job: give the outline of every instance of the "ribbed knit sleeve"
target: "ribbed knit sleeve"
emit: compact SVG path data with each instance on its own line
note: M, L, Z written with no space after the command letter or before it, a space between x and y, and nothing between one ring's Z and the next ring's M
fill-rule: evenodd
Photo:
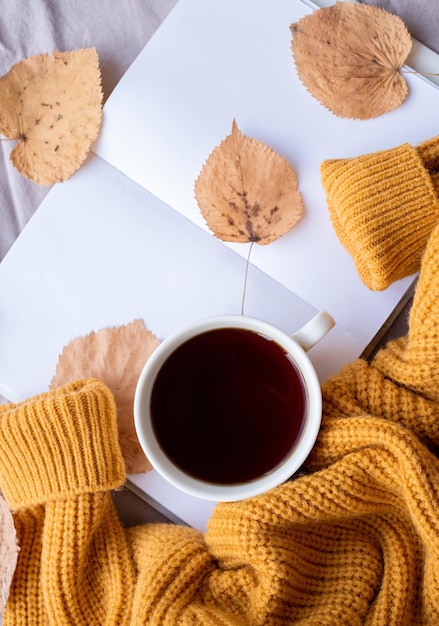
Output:
M3 494L12 510L72 496L77 494L111 489L121 485L125 477L124 462L119 449L113 396L97 381L78 382L17 405L3 405L0 409L0 478Z
M134 572L130 549L114 508L110 490L121 485L125 478L124 464L118 444L115 405L109 390L95 379L77 382L19 404L0 406L0 486L9 505L13 511L20 552L4 619L4 626L122 625L129 623L134 585Z
M341 243L351 255L361 280L371 289L383 290L396 280L412 274L419 270L422 254L431 232L439 217L438 184L437 169L439 153L439 137L435 137L416 148L406 144L393 148L352 158L327 160L321 164L321 176L329 212L334 229Z

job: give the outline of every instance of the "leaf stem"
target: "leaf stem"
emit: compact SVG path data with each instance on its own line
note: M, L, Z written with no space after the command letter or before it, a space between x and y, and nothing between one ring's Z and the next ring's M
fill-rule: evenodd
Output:
M401 73L411 74L415 74L425 76L439 76L439 73L425 72L413 70L406 70L400 69Z
M244 315L244 305L247 287L248 272L249 268L250 258L251 252L255 241L253 240L250 245L247 257L245 272L244 283L242 299L241 310L241 315Z

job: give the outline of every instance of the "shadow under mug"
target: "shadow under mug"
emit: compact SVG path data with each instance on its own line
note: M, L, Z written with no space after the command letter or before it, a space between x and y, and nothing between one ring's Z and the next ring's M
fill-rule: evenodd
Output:
M325 312L320 312L292 336L265 321L242 315L223 315L206 318L186 326L163 341L152 354L143 368L137 384L134 401L134 421L140 444L153 467L171 484L190 495L213 501L237 501L263 493L287 480L301 467L314 445L321 423L322 402L320 384L314 368L306 352L334 326L334 319Z

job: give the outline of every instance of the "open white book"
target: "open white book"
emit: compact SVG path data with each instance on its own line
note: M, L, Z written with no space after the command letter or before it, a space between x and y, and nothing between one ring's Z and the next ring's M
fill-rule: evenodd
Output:
M310 353L321 381L361 354L403 298L413 279L407 278L378 293L367 290L357 275L352 259L339 243L331 225L320 180L319 165L325 159L360 155L408 142L414 145L436 134L439 90L418 76L408 75L410 93L403 106L375 120L356 121L337 118L310 96L298 79L290 49L290 24L313 10L300 0L181 0L119 83L105 106L103 130L90 158L70 180L53 188L0 265L0 381L10 398L22 399L47 390L63 347L71 340L102 328L124 325L139 317L160 340L190 320L214 314L240 312L248 245L223 244L208 231L194 198L194 182L210 152L231 132L233 118L243 133L263 141L289 161L296 171L306 215L291 231L269 246L253 246L244 313L270 321L291 334L322 308L336 319L336 326ZM214 504L196 500L172 488L154 471L129 477L132 484L191 525L203 529Z

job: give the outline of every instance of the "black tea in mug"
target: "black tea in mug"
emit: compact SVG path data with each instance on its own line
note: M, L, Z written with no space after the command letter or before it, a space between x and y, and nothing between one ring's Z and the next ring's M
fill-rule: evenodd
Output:
M274 341L252 330L237 328L218 328L201 333L185 341L169 355L159 371L153 386L150 405L152 426L159 445L167 456L185 472L199 479L213 483L228 485L254 480L276 468L290 452L300 437L307 414L307 393L301 374L284 349Z

